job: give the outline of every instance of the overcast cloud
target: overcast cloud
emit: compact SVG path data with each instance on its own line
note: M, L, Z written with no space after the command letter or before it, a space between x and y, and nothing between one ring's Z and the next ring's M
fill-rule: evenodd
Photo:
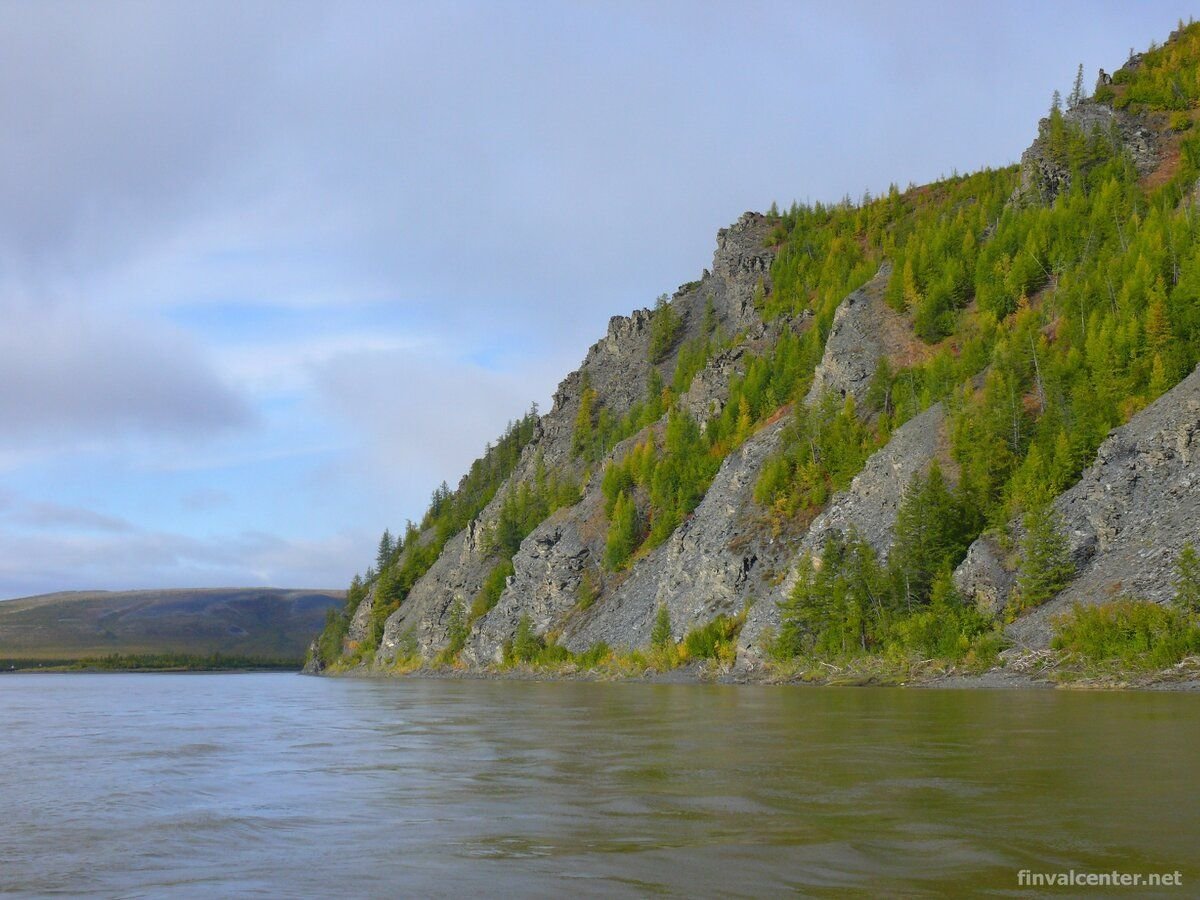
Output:
M941 4L465 3L46 3L0 4L0 598L53 589L239 585L339 587L369 561L378 531L420 516L433 485L456 479L487 442L534 400L543 404L612 316L649 303L709 265L716 229L773 200L830 200L1018 159L1056 87L1068 89L1077 66L1117 68L1129 48L1163 38L1188 11L1184 3Z

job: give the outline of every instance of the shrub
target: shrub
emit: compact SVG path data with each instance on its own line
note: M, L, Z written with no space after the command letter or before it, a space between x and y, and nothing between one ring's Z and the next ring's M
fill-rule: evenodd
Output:
M508 663L533 662L545 645L543 640L534 630L531 618L528 614L523 614L520 619L512 641L506 647L505 657Z
M576 657L576 662L580 668L587 669L595 668L610 659L612 655L612 650L606 642L600 641L594 644Z
M592 570L588 570L583 573L578 588L576 606L580 611L586 610L594 604L599 594L599 587L597 579Z
M496 605L506 585L507 578L514 573L513 563L509 559L497 564L486 577L479 592L474 599L471 608L469 618L471 622L482 617Z
M732 662L735 654L735 643L745 618L744 614L734 617L722 614L705 625L695 628L688 632L683 641L684 655L689 659L715 659L725 662Z
M1124 668L1150 670L1166 668L1193 654L1200 653L1200 627L1193 618L1179 611L1143 599L1126 597L1098 605L1075 606L1069 614L1055 618L1053 647L1064 651L1081 661L1091 663L1117 663Z

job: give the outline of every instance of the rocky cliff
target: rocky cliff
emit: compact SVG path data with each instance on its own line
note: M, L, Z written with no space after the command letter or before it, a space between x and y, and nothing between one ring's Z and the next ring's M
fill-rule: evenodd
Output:
M1075 573L1068 586L1050 601L1014 621L1006 630L1016 646L1035 649L1050 645L1053 618L1077 604L1096 604L1125 594L1162 602L1170 599L1174 591L1172 574L1180 550L1186 542L1200 543L1200 373L1200 368L1108 436L1081 480L1053 502L1063 519ZM1017 552L1005 552L993 535L978 539L955 574L960 587L989 609L1004 611L1016 582ZM1010 525L1013 545L1021 533L1019 521Z
M953 546L954 584L986 617L1005 618L1016 579L1020 523L978 536L984 521L1003 522L1014 508L1015 474L1041 438L1040 419L1068 430L1094 382L1119 383L1128 395L1115 400L1073 465L1075 475L1109 424L1129 420L1101 445L1093 465L1054 503L1066 523L1076 576L1056 598L1008 626L1008 638L1021 646L1046 646L1053 615L1077 602L1096 602L1126 592L1161 602L1171 594L1171 569L1185 541L1200 539L1200 371L1129 419L1129 414L1167 386L1166 371L1195 364L1196 353L1187 348L1188 296L1190 220L1162 226L1185 202L1169 198L1147 213L1145 194L1180 172L1180 121L1144 100L1158 82L1135 81L1162 60L1136 57L1116 89L1044 119L1017 168L954 179L873 201L743 216L718 234L711 269L676 291L667 305L615 317L576 370L562 381L511 470L470 521L438 535L430 528L403 552L413 555L436 540L440 549L387 619L372 665L381 669L414 654L430 661L452 643L460 663L480 667L499 661L523 624L557 651L579 654L599 644L621 651L644 649L664 612L675 640L719 617L745 617L737 642L738 667L761 668L805 553L818 563L830 535L856 533L886 566L907 487L937 459L952 489L961 477L972 529ZM650 542L650 495L671 497L677 472L627 486L642 535L632 555L614 564L607 553L615 511L604 475L649 446L663 453L672 409L689 415L705 434L702 492ZM503 553L493 538L507 506L547 475L579 485L569 504L526 524ZM802 505L756 499L757 488L786 468L786 478L845 488ZM871 435L851 469L834 479L815 427ZM346 649L370 640L382 613L373 587L343 630ZM607 421L611 438L581 450L580 432ZM1103 191L1074 191L1072 179L1102 174ZM830 395L847 400L838 422L824 421ZM996 457L979 459L970 443L977 432ZM1158 268L1164 275L1160 294L1171 302L1149 300ZM1106 254L1103 284L1088 282L1101 255ZM1162 231L1138 249L1143 223ZM788 373L782 386L770 385L774 366ZM1093 382L1064 383L1086 367ZM991 483L991 465L1007 479Z
M459 602L468 608L499 559L489 551L484 537L494 525L506 496L534 479L538 464L583 479L588 467L572 454L572 438L585 383L614 418L619 418L645 396L652 367L649 357L651 310L641 309L626 317L613 317L605 337L590 348L580 368L559 384L551 411L543 417L516 470L476 519L449 541L438 560L416 584L403 604L387 621L376 661L378 665L389 665L406 639L415 639L422 655L431 656L445 645L453 606ZM762 214L746 213L732 226L719 232L711 270L676 292L670 304L682 324L669 352L655 365L668 383L680 346L702 335L708 310L722 333L744 337L738 345L712 358L694 380L684 402L699 419L718 407L748 348L767 331L755 304L756 295L769 290L773 251L765 245L770 223ZM563 628L585 570L598 571L605 536L598 477L584 486L584 499L577 505L558 512L526 538L512 561L514 572L497 606L475 624L465 655L476 663L492 660L503 641L511 637L521 613L529 613L542 632ZM621 458L636 441L636 436L620 444L602 461ZM599 590L607 594L615 579L597 578Z

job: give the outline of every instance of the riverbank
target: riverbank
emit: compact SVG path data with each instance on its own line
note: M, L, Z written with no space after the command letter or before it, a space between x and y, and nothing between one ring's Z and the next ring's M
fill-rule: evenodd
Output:
M414 664L387 669L376 669L361 665L348 669L306 673L326 676L371 679L403 678L429 680L625 682L655 684L708 683L712 684L874 687L902 687L924 689L1119 690L1200 692L1200 656L1192 656L1167 669L1149 672L1128 671L1078 664L1048 650L1008 655L1003 664L981 671L968 671L934 664L898 666L877 658L865 658L840 667L827 663L814 663L807 666L767 667L753 670L713 665L708 660L666 670L647 668L640 671L618 668L516 664L475 667L459 665Z

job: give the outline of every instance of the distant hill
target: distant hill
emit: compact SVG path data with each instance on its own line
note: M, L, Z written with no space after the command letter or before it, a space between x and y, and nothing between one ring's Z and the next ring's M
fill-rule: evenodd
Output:
M341 591L252 588L145 590L121 592L93 591L62 592L0 602L0 661L43 660L61 661L118 654L171 654L231 656L302 661L312 636L322 628L328 607L340 607L346 595Z

